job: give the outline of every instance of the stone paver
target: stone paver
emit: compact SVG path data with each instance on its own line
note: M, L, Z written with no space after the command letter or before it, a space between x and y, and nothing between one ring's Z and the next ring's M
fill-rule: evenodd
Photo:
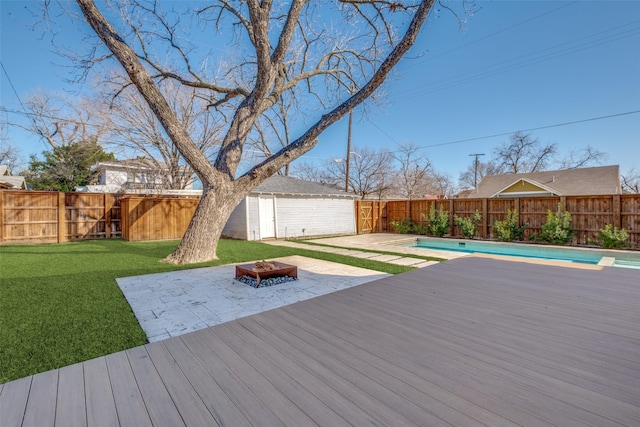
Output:
M268 287L254 288L235 280L235 265L203 268L116 279L118 284L150 342L154 342L293 303L386 277L388 274L356 267L298 256L277 258L276 260L298 266L298 280Z
M430 261L426 261L422 259L405 257L403 257L389 262L397 265L410 266L414 266L414 267L418 265L427 262L432 263L436 263L438 262Z
M395 255L375 254L373 255L375 256L368 258L371 260L379 261L381 262L394 263L398 260L402 258L402 257Z
M448 259L456 258L467 254L458 252L429 250L411 247L417 236L391 234L386 233L334 237L313 240L319 244L311 245L301 242L278 240L268 240L262 242L272 245L334 253L354 257L379 261L398 265L420 267L431 265L433 263L415 258L381 254L360 251L359 249L376 250L411 255L430 256ZM337 248L332 246L340 246L342 248ZM342 249L348 247L354 249ZM330 246L320 246L324 244Z

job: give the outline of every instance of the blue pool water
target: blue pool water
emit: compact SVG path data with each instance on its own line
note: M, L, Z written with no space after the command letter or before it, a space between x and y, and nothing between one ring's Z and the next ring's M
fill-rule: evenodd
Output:
M589 264L598 264L611 258L611 262L604 264L630 268L640 268L640 253L629 251L618 251L574 248L543 245L477 241L437 238L418 238L413 247L429 249L453 251L469 253L478 253L507 256L513 256Z

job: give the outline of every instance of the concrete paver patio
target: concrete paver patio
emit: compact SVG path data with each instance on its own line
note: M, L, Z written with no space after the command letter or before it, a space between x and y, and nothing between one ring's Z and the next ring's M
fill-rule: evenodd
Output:
M389 276L389 274L341 264L298 256L289 256L274 260L298 266L298 280L267 287L255 288L235 280L235 265L229 265L122 278L117 279L117 283L131 306L139 322L150 342L154 342L290 304Z

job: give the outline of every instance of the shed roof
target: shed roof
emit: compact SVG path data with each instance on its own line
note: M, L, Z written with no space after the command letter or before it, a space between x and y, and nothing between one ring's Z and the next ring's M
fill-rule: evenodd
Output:
M326 196L352 198L357 198L358 196L354 194L346 192L331 185L327 185L279 175L275 175L270 177L250 192L253 194L270 194L310 196Z
M519 182L525 182L539 188L539 192L526 191L522 194L531 193L536 195L544 193L565 196L584 195L621 194L619 167L618 165L548 171L517 174L507 174L487 176L479 183L477 191L473 191L466 197L477 198L491 198L509 194L503 192Z

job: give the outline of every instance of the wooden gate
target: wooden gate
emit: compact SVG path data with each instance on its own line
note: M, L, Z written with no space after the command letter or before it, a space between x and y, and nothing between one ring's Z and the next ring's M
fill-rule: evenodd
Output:
M360 200L356 201L357 229L357 234L363 234L377 232L385 232L387 227L386 202L382 201L364 201Z

